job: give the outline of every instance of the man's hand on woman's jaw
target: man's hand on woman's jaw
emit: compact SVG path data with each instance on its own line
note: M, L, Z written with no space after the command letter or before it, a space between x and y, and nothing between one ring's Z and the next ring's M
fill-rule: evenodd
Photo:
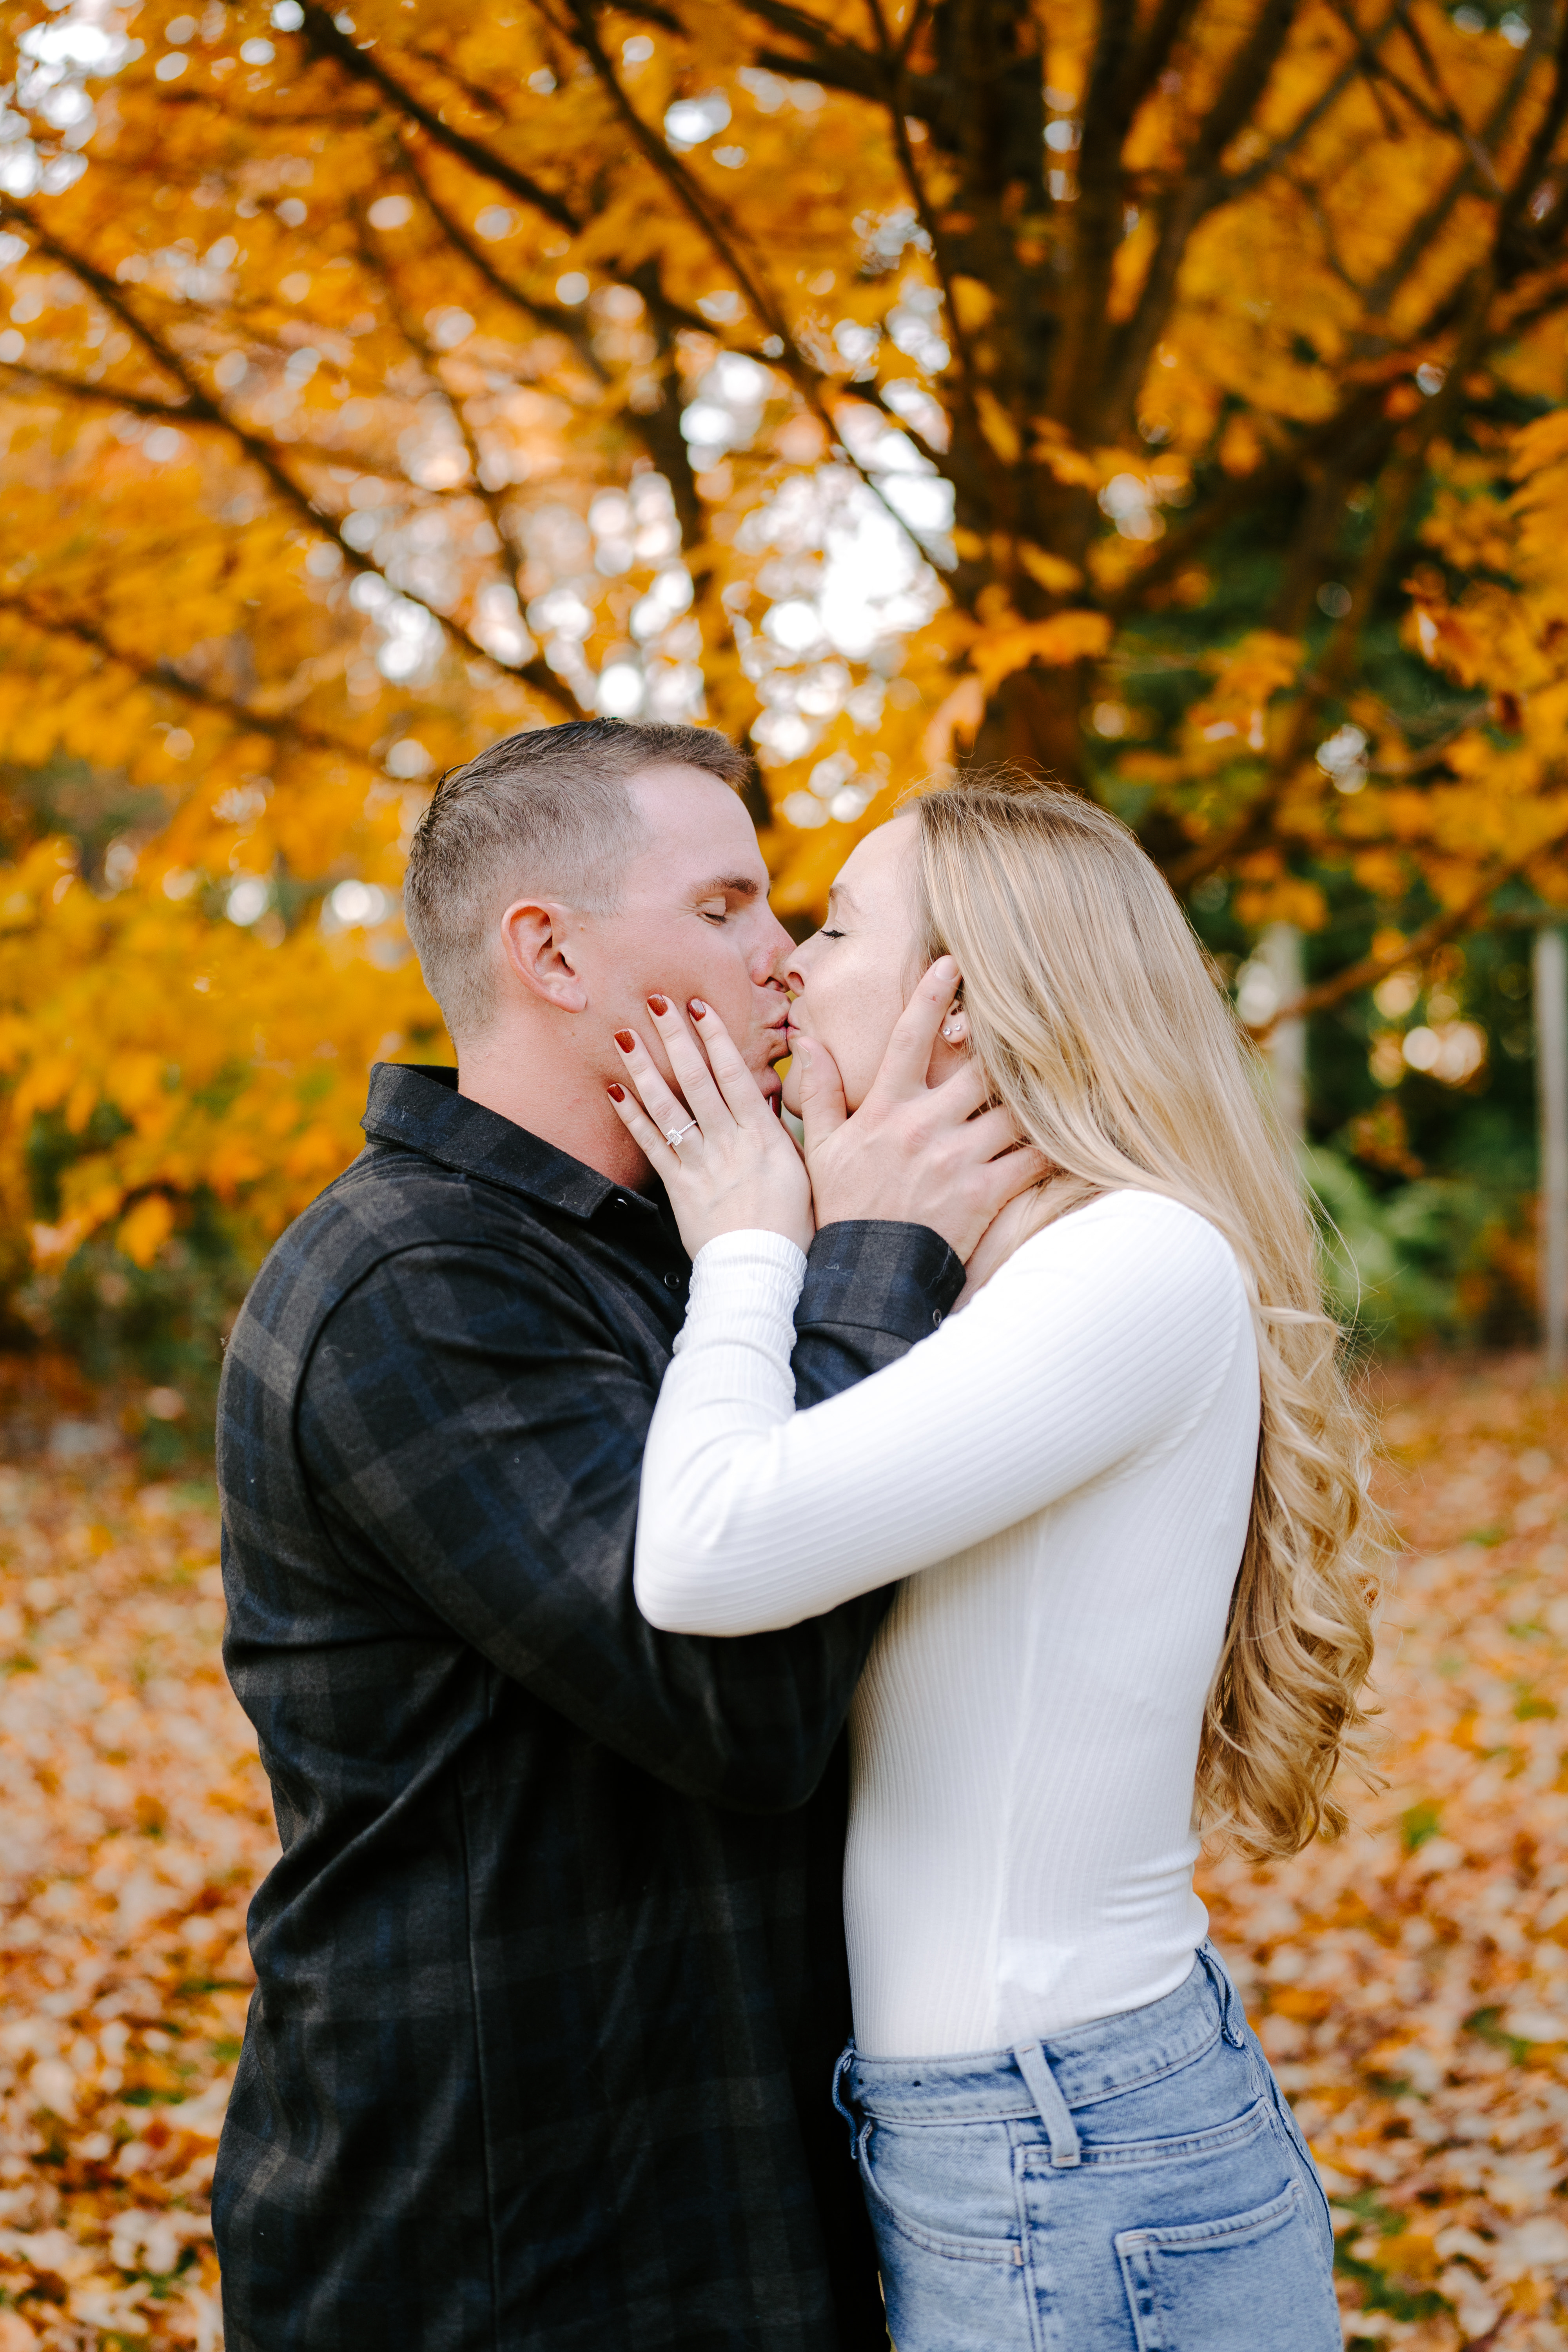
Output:
M1044 1154L1020 1143L1010 1115L1001 1108L983 1109L986 1087L969 1062L933 1087L926 1081L941 1025L955 997L960 978L953 959L944 956L928 971L896 1025L873 1085L853 1115L847 1112L837 1068L827 1050L815 1039L798 1042L805 1148L818 1228L841 1221L871 1220L922 1224L936 1232L966 1261L1005 1204L1049 1172Z

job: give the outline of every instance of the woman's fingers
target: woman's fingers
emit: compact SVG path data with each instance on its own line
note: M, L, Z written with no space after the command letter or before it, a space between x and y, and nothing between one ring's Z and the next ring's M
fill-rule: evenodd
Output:
M633 1030L616 1031L614 1039L626 1068L626 1076L661 1133L687 1125L694 1115L666 1083L640 1037Z
M721 1094L738 1124L745 1126L771 1117L767 1100L715 1009L693 999L690 1008L697 1033Z
M667 1181L679 1171L679 1155L669 1145L628 1087L613 1084L608 1090L613 1108L658 1174Z
M698 1118L706 1135L725 1120L727 1108L701 1048L693 1038L681 1013L671 1001L658 993L647 998L648 1010L679 1085L694 1116Z

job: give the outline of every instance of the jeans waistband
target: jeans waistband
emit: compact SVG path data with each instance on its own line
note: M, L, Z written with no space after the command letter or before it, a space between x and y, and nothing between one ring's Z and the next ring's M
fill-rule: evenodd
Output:
M852 2141L860 2127L840 2095L847 2076L851 2099L865 2118L910 2124L1037 2117L1046 2125L1057 2165L1078 2162L1078 2139L1069 2111L1142 2086L1199 2058L1221 2035L1236 2048L1245 2042L1245 2017L1239 1996L1218 1955L1207 1941L1195 1953L1192 1972L1178 1989L1153 2003L1008 2050L931 2059L866 2058L850 2042L838 2062L834 2085L835 2103L851 2126Z

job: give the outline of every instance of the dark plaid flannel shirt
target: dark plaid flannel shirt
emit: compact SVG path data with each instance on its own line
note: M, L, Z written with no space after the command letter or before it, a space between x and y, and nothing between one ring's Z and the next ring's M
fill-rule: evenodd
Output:
M685 1302L689 1267L668 1213L452 1091L450 1072L377 1066L365 1119L367 1150L283 1236L257 1279L229 1342L218 1419L230 1678L258 1734L285 1850L249 1913L257 1988L214 2185L228 2352L871 2352L886 2342L871 2251L828 2079L849 2021L840 1906L846 1710L889 1595L872 1595L789 1631L724 1642L656 1633L636 1611L630 1576L641 1451ZM817 1237L800 1307L795 1369L802 1402L836 1392L901 1353L952 1305L963 1269L932 1232L915 1225L842 1224Z

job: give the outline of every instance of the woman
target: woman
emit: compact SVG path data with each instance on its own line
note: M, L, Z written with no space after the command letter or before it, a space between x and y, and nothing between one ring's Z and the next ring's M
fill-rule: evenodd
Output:
M660 1627L735 1636L790 1622L900 1579L852 1717L853 1795L845 1883L856 2034L839 2071L900 2352L1328 2352L1340 2345L1327 2208L1308 2152L1206 1933L1191 1879L1202 1829L1227 1832L1253 1855L1285 1855L1342 1822L1329 1784L1356 1731L1371 1644L1368 1581L1355 1547L1364 1503L1362 1443L1318 1298L1311 1230L1227 1006L1166 886L1125 828L1075 795L994 785L933 792L858 845L795 972L795 1066L837 1064L852 1110L894 1032L933 1035L932 1084L967 1062L1054 1172L1005 1213L973 1259L960 1312L898 1362L827 1403L795 1412L789 1349L810 1218L801 1168L710 1012L690 1008L708 1061L673 1008L656 1022L687 1098L678 1102L637 1040L626 1066L658 1130L624 1088L617 1108L668 1187L695 1262L689 1317L658 1405L644 1466L637 1577L639 1606Z

